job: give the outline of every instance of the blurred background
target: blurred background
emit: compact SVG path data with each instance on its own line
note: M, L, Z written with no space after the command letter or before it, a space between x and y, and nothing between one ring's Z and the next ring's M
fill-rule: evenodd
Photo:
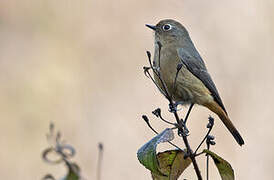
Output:
M189 140L192 147L196 147L206 132L207 117L210 114L217 118L213 131L217 144L211 149L232 163L237 179L273 179L274 145L273 117L274 81L273 61L274 31L274 2L270 0L219 1L215 0L200 1L186 0L153 0L149 1L143 0L136 1L122 0L111 1L103 0L39 0L11 0L0 2L0 122L0 161L0 173L2 179L39 179L49 172L59 177L65 174L66 170L63 166L51 166L42 162L41 153L48 145L45 135L50 122L54 122L66 140L76 148L77 152L75 159L80 166L85 179L95 179L98 154L97 144L102 141L105 147L102 168L102 179L145 179L150 180L150 173L137 161L136 152L140 147L154 136L153 132L147 127L141 118L141 114L147 114L151 119L151 124L159 131L163 130L167 125L154 118L150 112L158 107L162 108L163 114L167 119L174 120L168 110L168 103L149 80L143 74L142 67L148 64L145 51L149 50L153 52L153 32L144 26L145 23L155 24L160 20L166 18L176 19L185 25L205 62L217 86L230 117L243 135L246 144L240 148L215 115L203 107L195 106L190 118L188 127L191 133ZM181 179L196 179L192 166L185 173ZM211 165L211 179L220 179L216 169ZM204 176L205 159L201 157L198 162ZM181 139L175 139L176 144L183 145ZM161 145L159 150L164 150L170 146ZM184 116L186 108L180 114Z

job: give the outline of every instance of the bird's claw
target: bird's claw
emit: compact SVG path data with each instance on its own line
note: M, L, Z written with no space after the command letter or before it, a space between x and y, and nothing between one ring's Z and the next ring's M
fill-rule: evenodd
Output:
M183 104L181 102L177 102L173 104L169 104L169 112L173 113L179 111L183 109L179 107L178 109L178 106Z
M173 113L177 111L177 109L176 105L172 104L169 104L169 112Z

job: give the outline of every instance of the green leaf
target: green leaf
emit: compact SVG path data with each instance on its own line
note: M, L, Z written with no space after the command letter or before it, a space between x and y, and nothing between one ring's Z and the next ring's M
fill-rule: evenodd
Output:
M162 173L159 169L159 164L156 155L156 148L159 143L167 142L172 140L174 139L174 135L172 129L168 128L161 133L156 136L148 142L145 144L138 150L137 155L139 162L152 172L152 173L164 176L168 176L167 175Z
M152 172L152 176L154 180L177 180L179 177L183 172L191 163L191 159L189 158L184 159L185 154L183 151L179 150L170 150L168 151L162 152L157 154L157 158L159 163L159 172L160 170L163 174L167 174L167 176L164 176L156 174Z
M214 162L218 170L222 180L233 180L235 179L234 175L234 171L231 165L225 160L216 154L211 151L210 151L206 149L204 150L203 151L203 152L209 155L210 155Z

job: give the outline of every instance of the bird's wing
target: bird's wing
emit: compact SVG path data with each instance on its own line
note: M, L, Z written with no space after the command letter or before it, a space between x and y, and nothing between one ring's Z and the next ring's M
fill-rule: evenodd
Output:
M196 56L193 56L189 53L183 48L179 48L177 51L179 57L182 62L191 73L203 82L203 84L207 87L214 99L222 108L225 112L226 112L225 108L219 95L216 87L214 83L211 78L210 74L208 73L204 62L198 53L197 54Z

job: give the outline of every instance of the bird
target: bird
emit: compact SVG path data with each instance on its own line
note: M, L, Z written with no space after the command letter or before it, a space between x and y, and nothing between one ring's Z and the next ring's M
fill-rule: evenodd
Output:
M190 105L190 111L194 104L198 104L207 108L213 112L218 116L229 131L240 146L244 145L244 140L230 119L223 103L216 87L207 69L205 64L198 51L194 45L186 28L178 21L171 19L163 19L155 25L146 24L146 26L154 31L154 51L153 66L158 70L165 85L160 80L159 76L154 73L154 78L157 85L163 93L165 86L168 92L172 97L172 101L185 105Z

